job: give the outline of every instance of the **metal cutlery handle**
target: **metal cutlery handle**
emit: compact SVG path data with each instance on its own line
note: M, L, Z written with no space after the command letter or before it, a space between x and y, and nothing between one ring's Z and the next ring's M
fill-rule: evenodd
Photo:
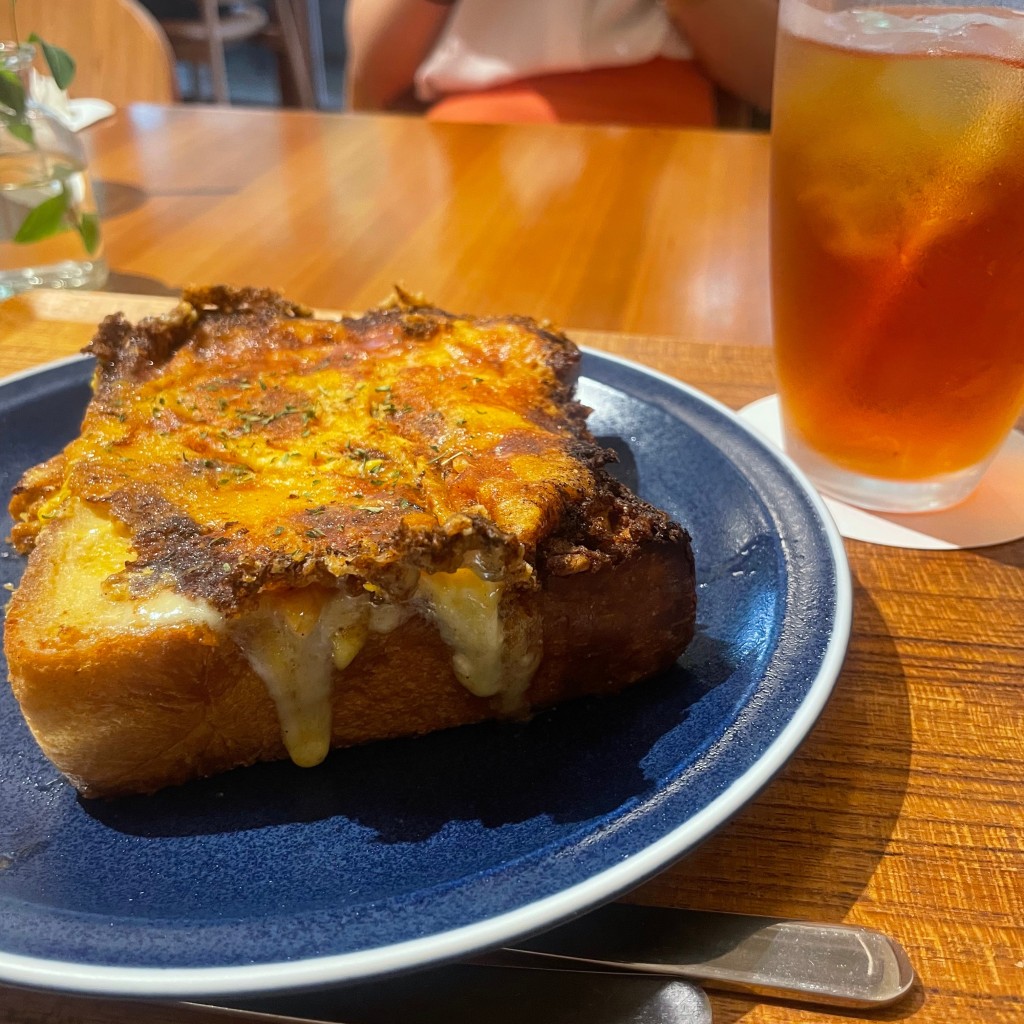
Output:
M867 1008L889 1005L904 997L914 985L915 973L902 946L876 930L852 926L612 904L512 949L488 955L488 962L550 969L627 971L681 978L711 987L836 1006Z

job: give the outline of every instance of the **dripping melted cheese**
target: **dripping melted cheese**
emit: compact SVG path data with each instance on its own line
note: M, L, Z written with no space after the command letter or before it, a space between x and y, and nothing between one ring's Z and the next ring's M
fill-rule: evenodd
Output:
M292 760L305 767L320 763L330 749L332 725L332 693L337 673L349 670L371 634L392 632L411 614L421 614L433 621L452 654L452 669L459 682L475 695L483 698L500 697L503 711L516 711L541 657L539 631L531 618L503 614L504 584L483 580L468 568L449 574L422 574L413 601L403 606L373 600L369 594L350 596L311 589L266 595L257 610L228 624L228 632L266 686L278 710L284 743Z
M359 670L353 663L371 635L389 633L415 613L432 621L451 652L453 672L460 683L479 698L499 698L504 711L515 712L541 658L539 624L523 613L510 614L504 606L505 584L484 579L469 567L450 573L422 574L413 599L404 605L379 601L369 591L355 596L314 588L266 593L253 612L228 620L208 603L167 589L141 601L116 598L105 591L102 583L133 557L129 537L87 504L78 502L57 538L60 549L51 563L58 567L72 555L89 570L76 575L76 586L59 586L56 577L48 589L54 612L65 622L89 621L91 628L132 632L179 626L200 626L231 639L266 686L278 712L283 740L290 757L301 766L313 766L324 759L331 743L331 695L338 673Z
M502 583L483 579L467 567L454 573L422 574L418 589L424 601L425 614L435 622L442 638L452 651L452 667L457 679L474 695L487 698L501 695L503 709L509 713L516 710L540 660L541 648L538 623L521 613L514 615L507 613L503 606L505 589Z
M368 598L318 592L311 589L265 595L256 611L231 622L228 631L266 687L277 708L284 744L293 762L306 768L322 762L330 747L332 727L331 699L335 669L348 667L363 646L373 623Z

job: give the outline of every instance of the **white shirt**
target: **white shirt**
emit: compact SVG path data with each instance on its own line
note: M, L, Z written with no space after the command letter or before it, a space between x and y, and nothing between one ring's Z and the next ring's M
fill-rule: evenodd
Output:
M693 57L691 48L675 28L659 0L457 0L434 48L415 74L416 95L427 103L452 93L484 89L528 76L603 67L639 64L660 56L681 59Z

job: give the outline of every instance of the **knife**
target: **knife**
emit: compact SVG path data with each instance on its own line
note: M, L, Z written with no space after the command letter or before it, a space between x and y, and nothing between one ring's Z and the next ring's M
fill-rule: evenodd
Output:
M902 946L878 931L856 926L614 903L590 912L572 922L508 948L481 955L474 962L506 966L568 970L631 972L680 978L714 988L842 1007L875 1008L890 1005L909 993L917 977Z
M346 1020L365 1024L411 1018L427 1024L431 1011L448 1024L488 1020L489 1024L537 1018L555 1024L559 1007L573 1014L590 1000L588 1023L604 1020L705 1021L711 1012L703 993L692 984L808 1003L858 1008L878 1008L898 1001L912 989L916 976L903 948L882 933L862 927L614 903L592 911L571 922L508 948L475 956L470 965L454 965L322 992L240 1000L233 1007L180 1003L135 1003L101 998L21 991L18 1016L10 1019L0 1009L0 1023L43 1024L62 1012L87 1024L281 1024ZM478 965L542 969L522 973L516 982L510 972L482 971ZM551 972L604 974L570 984ZM647 974L625 987L606 975ZM394 1015L403 1006L411 1015Z
M228 1006L166 1001L140 1001L14 989L0 986L0 1024L191 1024L399 1024L522 1024L533 1019L548 1024L712 1024L711 1004L702 989L677 979L505 970L456 964L412 974L310 993L292 993L248 999L227 999Z

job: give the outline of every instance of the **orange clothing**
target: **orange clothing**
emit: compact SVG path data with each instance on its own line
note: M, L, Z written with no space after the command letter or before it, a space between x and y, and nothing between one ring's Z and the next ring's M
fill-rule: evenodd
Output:
M638 65L612 67L541 75L480 91L452 94L437 101L427 111L427 117L434 120L485 123L529 123L578 122L607 124L711 127L715 125L714 89L693 62L659 57Z

